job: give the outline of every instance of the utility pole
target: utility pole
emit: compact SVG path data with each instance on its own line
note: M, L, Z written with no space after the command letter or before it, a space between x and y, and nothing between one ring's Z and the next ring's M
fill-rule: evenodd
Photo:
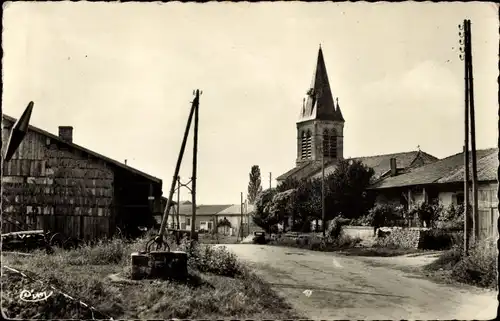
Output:
M180 218L179 220L180 212L180 191L181 185L180 180L180 176L177 176L177 186L178 184L177 191L177 225L177 229L180 229Z
M247 236L250 235L250 215L248 211L248 197L245 201L245 213L247 217Z
M198 109L200 92L199 90L196 90L195 95L190 112L187 124L184 134L179 155L177 161L172 181L171 186L167 200L167 204L164 210L164 214L158 235L155 239L155 242L160 246L163 242L163 234L168 221L169 212L171 208L173 195L175 190L176 182L179 172L189 132L194 111ZM194 223L193 221L191 232L191 240L194 236Z
M325 220L325 160L324 153L325 153L324 149L324 145L323 143L322 153L322 157L321 161L322 163L322 200L321 198L322 204L322 226L323 238L325 238L326 231L325 225L326 227ZM325 138L324 136L323 139Z
M241 235L241 240L243 240L243 192L241 192L240 195L240 212L241 216L240 221L240 230L239 228Z
M469 110L470 114L471 146L472 166L472 177L473 209L473 213L474 241L475 241L480 237L479 234L480 233L479 228L478 197L477 166L476 147L475 130L475 118L474 97L473 74L472 54L471 43L471 21L467 19L468 46L466 47L468 56L469 84L469 88L470 100L469 98L470 108Z
M271 190L272 186L272 174L273 173L269 172L269 187Z
M465 142L464 169L465 173L464 182L465 209L464 228L465 228L464 245L465 254L468 255L468 250L471 240L476 241L479 237L478 197L477 176L477 161L476 152L475 129L475 118L474 101L473 78L472 54L471 43L471 33L470 20L465 19L463 25L458 28L464 31L458 34L465 39L459 41L465 47L460 49L463 55L460 55L460 59L464 60L465 70ZM472 174L472 219L468 208L469 190L469 136L470 134L471 148ZM472 226L469 225L472 221Z
M464 255L468 255L469 244L471 233L469 203L469 128L469 84L468 77L469 79L468 71L469 71L467 63L468 57L460 54L460 59L464 60L465 99L464 118L464 145L463 149L464 153L464 220ZM468 36L467 34L466 19L463 25L458 27L464 31L458 34L465 39L464 40L460 39L460 43L467 47L468 45ZM461 48L461 51L466 52L467 49Z
M197 162L198 140L198 134L199 112L199 104L196 104L194 114L194 133L193 156L192 180L191 186L192 188L192 211L191 238L193 239L195 231L196 209L196 190ZM197 93L198 95L198 90Z

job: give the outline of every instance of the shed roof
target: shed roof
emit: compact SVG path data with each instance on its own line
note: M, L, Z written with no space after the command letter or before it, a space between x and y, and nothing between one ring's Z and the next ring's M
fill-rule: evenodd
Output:
M406 186L421 185L440 183L454 183L463 181L464 171L464 157L463 152L414 169L409 172L393 177L388 177L372 185L371 189L376 189L393 188ZM476 150L477 159L478 181L496 181L499 163L498 160L498 148ZM472 168L470 168L470 173L472 176Z
M29 124L28 130L35 132L67 145L83 152L87 154L91 155L115 166L123 169L143 177L149 180L153 181L161 184L162 180L158 178L131 167L98 153L85 148L74 143L67 142L58 136L36 127ZM18 120L14 118L3 113L3 118L8 121L14 123Z

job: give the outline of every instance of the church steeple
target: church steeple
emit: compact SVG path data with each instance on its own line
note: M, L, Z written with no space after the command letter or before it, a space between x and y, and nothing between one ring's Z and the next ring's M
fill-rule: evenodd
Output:
M320 45L318 53L317 62L312 81L306 97L305 105L301 114L300 121L304 121L313 119L320 120L328 120L333 121L338 120L336 114L334 102L329 82L321 45Z
M305 163L313 161L320 161L324 159L327 161L336 161L343 158L343 130L345 122L338 103L338 97L335 104L332 94L327 73L322 49L320 44L318 53L316 66L311 84L306 96L302 102L300 117L297 123L297 164Z
M338 121L345 122L345 121L341 112L340 106L338 102L338 96L336 99L336 117Z

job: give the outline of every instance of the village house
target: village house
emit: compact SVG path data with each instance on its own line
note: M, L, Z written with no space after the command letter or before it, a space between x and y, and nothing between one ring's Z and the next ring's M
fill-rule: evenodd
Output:
M60 126L58 136L30 125L26 136L11 160L3 164L3 233L22 230L41 229L69 237L88 240L114 235L118 227L122 233L134 235L140 227L150 227L154 222L153 215L162 211L162 180L73 143L73 128L69 126ZM16 120L4 114L2 121L2 136L3 146L7 145L12 127Z
M278 185L289 178L297 180L315 178L321 178L322 172L322 161L325 161L325 176L333 173L339 160L344 159L343 143L344 139L343 133L345 121L341 111L338 99L334 100L331 91L321 46L318 53L317 63L311 86L303 102L297 126L297 150L296 167L277 177ZM403 172L427 164L435 162L437 158L422 151L413 151L365 157L354 157L349 159L361 161L365 165L374 169L375 173L373 181L390 175L391 171ZM396 164L398 166L390 166Z
M244 204L241 206L238 204L228 204L226 205L197 205L196 210L195 223L195 230L201 232L213 232L216 227L218 222L226 221L229 223L219 227L217 232L222 235L228 235L233 236L237 235L243 222L243 229L245 237L248 233L248 220L253 210L253 206L249 204ZM181 202L179 205L179 228L185 230L190 230L192 222L192 203L188 202ZM168 227L177 227L177 219L176 214L170 214L168 220ZM254 228L252 222L249 223L253 233ZM175 213L178 209L174 209L171 213Z
M376 193L378 203L386 203L398 205L402 205L407 208L421 202L433 202L438 201L444 206L464 204L464 156L462 152L412 170L406 173L399 174L395 173L373 184L370 189ZM497 235L498 200L497 195L498 186L497 177L499 165L497 148L476 150L478 186L479 228L481 238ZM470 177L472 180L472 170L470 166ZM470 202L472 202L472 185L471 188L471 197Z

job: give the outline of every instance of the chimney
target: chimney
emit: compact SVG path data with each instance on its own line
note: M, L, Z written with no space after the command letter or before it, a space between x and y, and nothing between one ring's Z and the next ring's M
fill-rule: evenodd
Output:
M65 141L71 143L73 142L73 127L71 126L59 126L59 137Z
M396 176L397 174L397 167L396 158L391 158L390 160L390 164L391 176Z

